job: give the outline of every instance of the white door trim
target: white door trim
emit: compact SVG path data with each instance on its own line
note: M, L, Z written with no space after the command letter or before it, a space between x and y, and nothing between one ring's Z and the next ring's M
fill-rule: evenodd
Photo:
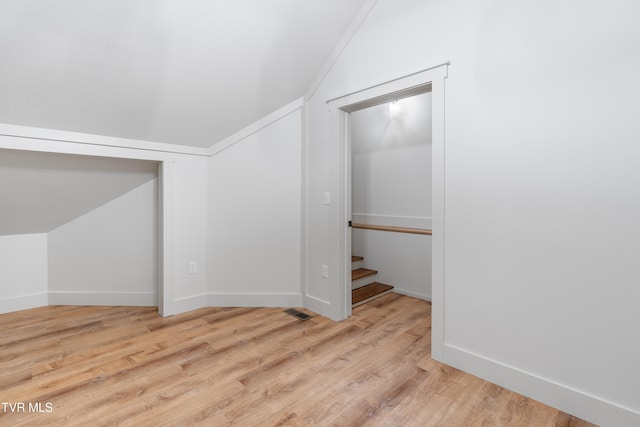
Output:
M432 358L443 361L444 352L445 262L445 95L445 83L449 62L444 62L432 67L389 81L331 99L327 102L339 139L338 180L339 193L336 198L338 217L336 225L338 267L336 288L331 290L331 302L336 308L334 312L339 320L351 316L350 292L351 293L350 230L348 223L350 212L350 181L348 177L350 153L348 118L350 112L396 99L431 91L432 95L432 157L432 207L433 211L432 262Z

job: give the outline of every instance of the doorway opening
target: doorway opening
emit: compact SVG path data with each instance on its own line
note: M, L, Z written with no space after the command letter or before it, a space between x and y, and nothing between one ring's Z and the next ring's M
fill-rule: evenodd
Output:
M392 292L403 294L425 300L431 300L431 156L432 140L431 117L431 91L352 111L348 116L350 167L351 234L352 262L351 302L353 307L366 303Z
M163 297L167 264L165 244L168 229L164 213L167 185L172 179L170 168L166 168L163 161L154 159L98 156L60 152L2 149L0 165L0 193L7 202L1 210L0 246L16 254L11 260L35 272L23 279L19 273L4 281L14 286L1 288L3 295L0 313L47 305L63 304L82 305L133 305L156 306L161 315L169 308Z
M444 223L445 201L445 100L444 86L449 63L445 62L427 69L376 85L332 99L327 102L338 132L338 148L340 155L338 162L337 228L337 245L335 249L338 258L336 287L333 292L336 318L343 319L351 315L351 295L352 247L350 222L351 218L351 184L350 169L351 161L350 138L351 137L349 116L352 112L425 93L431 92L431 128L432 150L431 213L432 244L431 289L432 311L432 357L437 360L444 360L444 302L445 230Z

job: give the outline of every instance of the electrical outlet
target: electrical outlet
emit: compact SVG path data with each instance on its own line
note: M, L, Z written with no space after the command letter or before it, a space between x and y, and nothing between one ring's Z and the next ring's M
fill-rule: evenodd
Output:
M191 261L193 262L189 262L189 274L196 274L197 272L197 262L195 261Z
M324 278L328 278L329 276L328 266L326 265L322 265L321 270L321 276Z
M324 205L330 205L331 203L331 193L329 192L325 192L323 201Z

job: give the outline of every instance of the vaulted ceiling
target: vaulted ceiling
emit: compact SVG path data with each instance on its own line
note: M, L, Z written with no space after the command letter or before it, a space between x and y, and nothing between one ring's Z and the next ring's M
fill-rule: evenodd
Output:
M177 144L207 147L223 139L302 95L311 83L366 0L0 0L0 123L56 129Z

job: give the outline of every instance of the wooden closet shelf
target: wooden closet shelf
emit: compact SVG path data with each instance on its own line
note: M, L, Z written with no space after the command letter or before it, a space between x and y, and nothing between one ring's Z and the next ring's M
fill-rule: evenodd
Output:
M351 228L366 229L382 231L395 232L414 234L427 235L432 235L432 230L428 229L412 228L379 225L367 224L353 223Z

